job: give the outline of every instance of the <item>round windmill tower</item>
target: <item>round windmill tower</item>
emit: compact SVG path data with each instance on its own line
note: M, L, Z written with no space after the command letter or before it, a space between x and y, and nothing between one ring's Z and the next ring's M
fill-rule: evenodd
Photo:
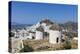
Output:
M49 42L53 44L60 43L61 41L61 35L60 26L59 28L58 24L54 24L50 27L49 34Z
M35 39L38 40L43 39L43 34L44 30L40 25L37 29L36 27L36 35Z

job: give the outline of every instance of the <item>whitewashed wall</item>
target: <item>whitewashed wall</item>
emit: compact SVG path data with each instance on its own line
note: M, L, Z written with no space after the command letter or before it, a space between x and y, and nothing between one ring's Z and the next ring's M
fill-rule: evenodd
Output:
M59 38L59 42L58 43L60 43L61 37L61 32L56 30L50 30L49 33L49 42L53 44L56 44L57 42L56 43L57 36Z
M29 37L27 38L32 39L32 35L33 36L35 35L33 33L29 33Z
M36 35L35 40L38 40L43 39L43 32L39 31L36 31Z

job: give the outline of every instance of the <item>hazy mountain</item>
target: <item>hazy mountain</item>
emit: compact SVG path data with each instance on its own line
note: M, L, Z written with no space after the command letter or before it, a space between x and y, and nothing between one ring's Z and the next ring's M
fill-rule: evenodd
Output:
M60 28L62 28L62 29L67 29L71 31L77 31L78 28L78 23L77 22L72 22L70 21L62 24L60 23L60 24L55 23L55 22L48 19L44 19L44 20L40 21L40 25L41 23L46 23L47 25L55 25L55 27L58 27L58 24ZM13 28L16 28L17 29L17 28L20 28L21 29L21 28L24 28L28 26L32 26L33 24L20 24L20 23L13 22L11 23L11 28L13 29ZM37 24L37 23L36 23ZM53 27L54 27L54 26Z
M78 23L77 22L73 22L69 21L70 22L67 22L63 24L60 24L58 25L65 29L76 31L78 28Z
M14 29L19 29L24 28L28 26L32 26L32 24L22 24L14 22L11 22L11 28ZM10 23L10 22L9 21L9 23Z
M11 25L19 25L19 23L13 22L11 22Z

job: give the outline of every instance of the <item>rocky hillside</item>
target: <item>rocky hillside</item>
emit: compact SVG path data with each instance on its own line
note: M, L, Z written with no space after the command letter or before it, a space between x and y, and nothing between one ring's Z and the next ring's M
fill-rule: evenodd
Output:
M78 27L78 23L76 22L67 22L63 24L59 24L60 27L62 27L62 29L68 29L70 31L77 31Z
M41 21L40 24L42 23L46 23L48 25L54 24L54 22L52 22L52 21L48 19L45 19Z

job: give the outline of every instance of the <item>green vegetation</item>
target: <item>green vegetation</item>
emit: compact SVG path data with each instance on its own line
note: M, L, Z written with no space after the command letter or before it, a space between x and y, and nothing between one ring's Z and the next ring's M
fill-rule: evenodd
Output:
M69 39L67 37L63 45L64 47L64 49L71 49L71 43Z
M21 49L20 52L30 52L34 51L33 48L27 45L24 45L24 48Z

